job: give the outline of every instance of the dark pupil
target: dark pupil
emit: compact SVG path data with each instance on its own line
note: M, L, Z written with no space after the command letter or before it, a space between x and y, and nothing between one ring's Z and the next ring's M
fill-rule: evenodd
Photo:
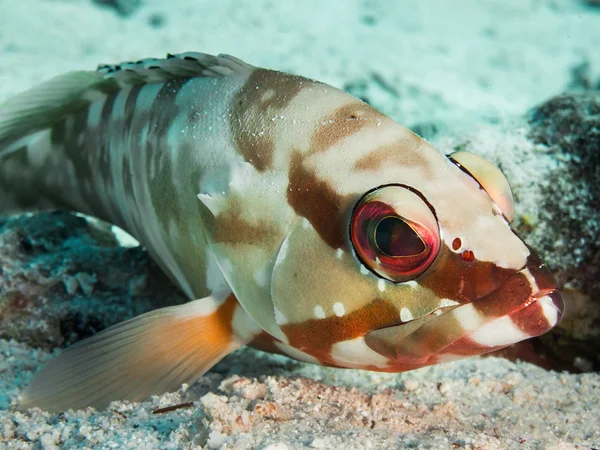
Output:
M377 247L384 253L390 256L397 257L417 255L423 253L426 249L424 243L413 229L404 221L396 217L386 217L379 222L375 231L375 239Z

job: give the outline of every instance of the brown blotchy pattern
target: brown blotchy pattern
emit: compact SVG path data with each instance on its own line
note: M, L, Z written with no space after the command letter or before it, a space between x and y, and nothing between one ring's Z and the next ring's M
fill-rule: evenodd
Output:
M499 318L519 310L525 307L531 303L530 298L533 293L531 285L526 276L521 273L518 273L502 283L501 287L487 296L473 303L474 308L481 314L487 318Z
M235 209L226 211L218 215L211 227L213 231L213 241L217 243L234 244L251 244L258 245L271 244L278 241L272 238L280 232L269 223L262 220L255 224L249 222L244 219L239 208L233 208Z
M253 165L259 171L264 171L271 167L274 149L274 143L273 138L277 124L272 118L279 115L281 110L287 106L302 89L312 87L317 82L301 77L263 69L256 69L252 73L246 83L235 97L232 104L231 123L232 134L237 148L246 161Z
M506 269L489 262L475 260L471 261L464 261L461 254L455 253L443 246L437 259L434 263L435 267L430 268L427 274L418 280L420 285L433 291L438 298L445 298L457 301L461 303L467 303L485 296L501 286L508 278L516 274L519 270L511 269Z
M419 152L419 147L423 142L417 135L412 135L412 139L408 139L398 140L392 143L378 147L355 162L353 169L360 171L370 171L374 172L391 165L397 165L405 168L410 167L417 167L422 169L429 173L431 172L429 161L423 156L422 152Z
M344 199L324 181L319 179L316 174L306 169L303 164L303 156L299 152L295 152L291 155L290 162L289 182L287 196L288 202L297 214L307 219L326 243L333 248L344 248L346 244L346 212L343 207Z
M328 149L341 140L356 133L365 127L376 126L378 122L388 118L368 105L356 99L356 102L342 106L329 115L321 119L321 124L312 137L311 146L311 151L323 151Z
M353 169L363 171L376 171L382 168L382 166L389 164L402 150L397 144L391 144L380 148L364 156L355 163Z
M321 319L313 319L297 324L288 324L280 327L289 339L289 344L324 361L331 359L330 354L331 348L335 343L360 337L375 329L399 323L400 319L398 309L385 300L375 299L365 307L340 317L334 316Z

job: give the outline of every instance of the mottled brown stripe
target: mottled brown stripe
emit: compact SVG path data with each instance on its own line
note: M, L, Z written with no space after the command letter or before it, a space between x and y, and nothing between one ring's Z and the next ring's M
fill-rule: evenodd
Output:
M311 151L323 151L328 149L343 139L348 137L367 127L376 127L379 122L385 119L389 120L382 114L368 105L356 99L356 103L351 103L340 107L334 111L329 115L322 118L320 124L313 136L311 142Z
M517 273L501 284L501 287L484 298L473 303L474 308L481 314L488 319L499 318L519 310L528 305L528 301L533 292L530 284L527 278L522 273Z
M184 235L192 231L185 229L185 223L180 220L181 213L180 208L181 203L178 199L178 191L176 183L190 184L191 180L173 178L171 151L168 141L168 132L172 123L178 112L176 101L177 94L189 79L183 78L176 78L165 83L158 93L152 105L148 119L149 126L146 141L142 144L145 148L147 168L151 167L153 160L156 167L155 176L149 186L150 195L155 208L160 211L159 217L163 230L169 230L169 222L173 219ZM178 153L182 156L192 151L192 147L180 148ZM191 191L189 195L194 195Z
M323 360L330 359L331 348L335 343L358 338L375 329L395 324L400 321L398 309L385 300L375 299L364 307L341 317L335 316L319 319L311 319L301 323L282 325L281 329L289 339L289 344L298 349Z
M124 109L124 115L125 119L124 128L126 131L130 130L136 113L136 109L137 101L138 97L143 85L134 85L131 89L127 97Z
M290 205L298 215L307 219L326 243L333 248L344 248L346 244L347 224L346 218L347 212L344 208L344 200L327 182L318 178L315 173L304 167L302 154L296 151L291 155L287 198Z
M272 246L274 242L279 242L272 237L279 235L279 231L266 221L262 220L255 224L246 221L243 217L240 208L226 211L216 217L214 223L210 228L214 230L212 236L214 242L229 244L247 244Z
M114 101L114 95L110 95L104 102L103 109L103 117L99 126L91 130L88 126L88 116L91 104L75 115L75 122L69 134L64 136L62 144L66 158L72 161L76 170L76 182L80 196L84 199L84 205L70 205L71 208L100 218L104 220L111 220L110 214L103 206L94 183L87 187L85 185L93 180L97 172L106 173L109 162L101 157L106 153L107 147L105 131L107 126L105 114L107 101L111 106ZM61 170L55 168L51 170Z
M255 69L245 84L234 98L232 103L231 128L236 147L242 156L259 171L264 171L271 167L275 145L274 138L282 110L288 106L301 90L312 86L317 82L301 77L263 69Z
M370 171L374 172L389 166L394 165L405 167L417 167L427 172L424 173L431 173L429 160L419 152L420 138L412 135L410 139L399 140L391 144L379 146L358 160L354 165L353 169L361 171Z
M476 259L472 261L464 261L460 254L454 253L444 246L441 247L440 254L430 269L418 281L420 285L433 291L438 298L446 298L462 303L466 303L484 297L501 286L508 278L516 274L518 270L502 268L490 262L480 261Z

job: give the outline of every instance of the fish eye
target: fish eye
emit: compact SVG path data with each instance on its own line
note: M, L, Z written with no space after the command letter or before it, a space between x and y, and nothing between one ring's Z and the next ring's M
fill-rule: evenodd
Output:
M476 180L479 184L487 193L500 210L506 219L510 224L514 219L515 211L514 200L511 188L508 181L500 169L483 158L470 152L464 151L459 151L448 155L448 158L462 170Z
M363 196L356 206L352 216L350 231L352 243L357 255L370 270L379 276L393 282L403 282L415 279L429 267L437 255L440 247L439 231L436 219L430 206L416 193L410 188L399 185L388 185L376 189Z

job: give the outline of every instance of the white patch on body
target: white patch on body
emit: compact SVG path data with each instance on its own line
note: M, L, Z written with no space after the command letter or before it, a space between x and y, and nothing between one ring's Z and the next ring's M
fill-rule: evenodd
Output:
M326 316L324 309L319 305L318 305L314 307L314 314L317 319L324 319Z
M103 109L106 97L91 104L88 111L87 121L88 127L92 128L96 128L100 123L101 118L101 114Z
M269 276L268 272L265 268L261 268L254 271L254 279L259 286L263 287L267 287L268 285L269 280L268 276Z
M344 252L341 248L338 248L336 251L336 258L338 259L342 259Z
M132 86L126 86L119 91L115 98L112 109L111 114L113 120L123 120L125 116L125 108L128 96L132 89Z
M378 288L380 292L384 292L386 288L385 281L383 279L379 279L378 282Z
M340 317L344 316L345 312L345 308L343 304L339 302L336 302L333 306L333 311L336 315L336 316Z
M464 330L469 331L474 330L480 326L484 322L484 318L475 308L472 304L467 304L453 310L449 313L460 323Z
M363 337L359 337L354 339L340 342L334 344L331 349L331 356L336 364L344 367L357 368L363 368L371 365L380 368L384 368L388 366L388 359L370 348L365 342Z
M400 311L400 319L404 322L408 322L414 319L414 318L410 310L406 307L402 307Z
M554 326L558 321L558 312L553 302L552 298L548 296L544 296L539 299L538 302L542 308L544 315L550 326Z
M360 273L364 275L368 275L370 272L365 266L361 264L360 267Z
M183 317L194 316L208 316L214 314L217 309L224 303L231 291L222 291L204 298L187 303L176 310L178 315Z
M446 307L459 305L459 302L457 302L453 300L445 298L444 298L440 300L440 307Z
M217 292L225 290L229 287L229 285L225 278L219 265L211 250L207 246L206 250L206 285L208 289L212 292Z
M469 334L469 338L481 345L492 347L506 345L521 341L530 337L527 333L523 332L513 321L509 316L504 316L485 325Z
M275 322L279 325L284 325L288 323L288 321L284 314L278 309L275 307L274 306L274 310Z
M535 279L528 268L524 268L521 272L527 279L529 282L532 288L532 292L535 293L539 291L539 288Z
M232 320L232 326L235 337L243 344L244 344L252 340L259 335L263 331L260 327L244 309L238 302Z
M279 348L282 352L288 355L297 360L314 364L321 365L320 361L316 358L289 345L281 342L275 342L275 346Z

